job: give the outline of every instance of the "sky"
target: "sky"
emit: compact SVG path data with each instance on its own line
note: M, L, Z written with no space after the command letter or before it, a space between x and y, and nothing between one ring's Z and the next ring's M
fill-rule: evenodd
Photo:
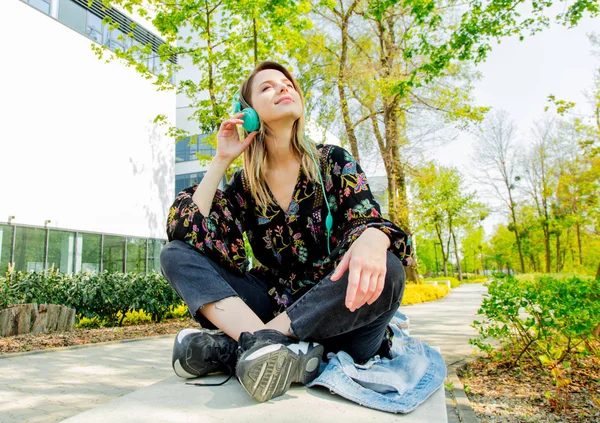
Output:
M527 137L534 122L543 118L548 96L552 94L557 98L578 103L578 111L588 114L592 112L585 95L586 90L591 91L593 84L594 70L600 67L600 58L594 57L588 35L593 32L600 33L600 18L582 20L577 27L569 29L556 25L522 41L515 38L506 39L500 44L494 44L485 62L480 64L476 68L482 75L482 79L475 83L474 96L476 105L506 110L516 125L523 147L528 143ZM476 165L472 158L474 142L467 132L459 134L457 138L441 147L433 149L430 153L441 164L455 167L467 174L471 187L482 193L484 188L476 183L470 171ZM491 235L495 224L504 220L500 215L493 215L484 222L486 234Z

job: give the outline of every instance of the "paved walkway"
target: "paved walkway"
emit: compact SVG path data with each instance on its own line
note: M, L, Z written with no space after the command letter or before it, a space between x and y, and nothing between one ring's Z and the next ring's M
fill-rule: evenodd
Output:
M114 343L75 349L70 349L15 356L0 356L0 423L32 422L56 422L94 408L102 404L161 381L168 384L174 380L170 360L173 335L139 341ZM476 313L486 288L479 284L468 284L455 289L444 300L412 306L406 306L401 309L410 319L410 334L434 346L439 346L448 365L469 355L473 350L467 340L476 333L469 325L476 317Z
M469 325L475 320L482 320L482 316L477 317L477 313L484 295L488 289L482 284L464 284L457 288L452 290L450 294L441 300L409 306L402 306L400 310L409 317L410 325L409 334L416 337L429 345L439 346L447 365L473 355L475 348L469 344L469 339L477 336L476 330Z

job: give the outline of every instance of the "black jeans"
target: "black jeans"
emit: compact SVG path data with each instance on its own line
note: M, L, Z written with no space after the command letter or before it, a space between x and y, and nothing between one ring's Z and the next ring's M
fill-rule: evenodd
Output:
M346 308L345 301L349 269L335 282L330 279L332 272L286 309L294 333L301 341L317 341L325 347L326 352L336 352L343 350L352 356L355 361L363 362L375 355L381 345L387 325L398 308L404 292L405 282L404 269L399 259L388 250L387 257L387 268L384 288L378 299L370 305L366 304L353 312ZM249 273L239 275L220 265L197 251L190 245L182 241L174 240L166 245L160 253L161 272L180 297L187 305L193 318L205 328L216 329L216 327L197 310L206 304L218 301L228 297L239 296L255 313L266 324L275 317L270 298L267 292L269 288L266 282Z

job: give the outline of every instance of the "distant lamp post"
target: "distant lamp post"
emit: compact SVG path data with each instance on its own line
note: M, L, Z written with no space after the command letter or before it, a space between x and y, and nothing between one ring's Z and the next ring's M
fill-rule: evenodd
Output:
M12 222L15 218L15 216L8 216L8 224L11 224Z
M50 225L51 221L52 220L45 220L44 222L44 226L47 227L49 223Z

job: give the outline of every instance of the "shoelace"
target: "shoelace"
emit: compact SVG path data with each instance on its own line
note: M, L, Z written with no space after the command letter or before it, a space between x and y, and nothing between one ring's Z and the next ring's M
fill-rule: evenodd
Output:
M222 382L218 383L206 383L190 382L186 382L187 385L204 386L220 386L224 384L230 380L234 373L230 363L232 355L235 351L231 351L231 349L221 354L221 347L217 345L211 345L213 346L208 346L210 354L208 356L205 360L207 362L211 362L214 364L224 363L227 367L229 374L227 379ZM213 359L218 356L218 361Z

